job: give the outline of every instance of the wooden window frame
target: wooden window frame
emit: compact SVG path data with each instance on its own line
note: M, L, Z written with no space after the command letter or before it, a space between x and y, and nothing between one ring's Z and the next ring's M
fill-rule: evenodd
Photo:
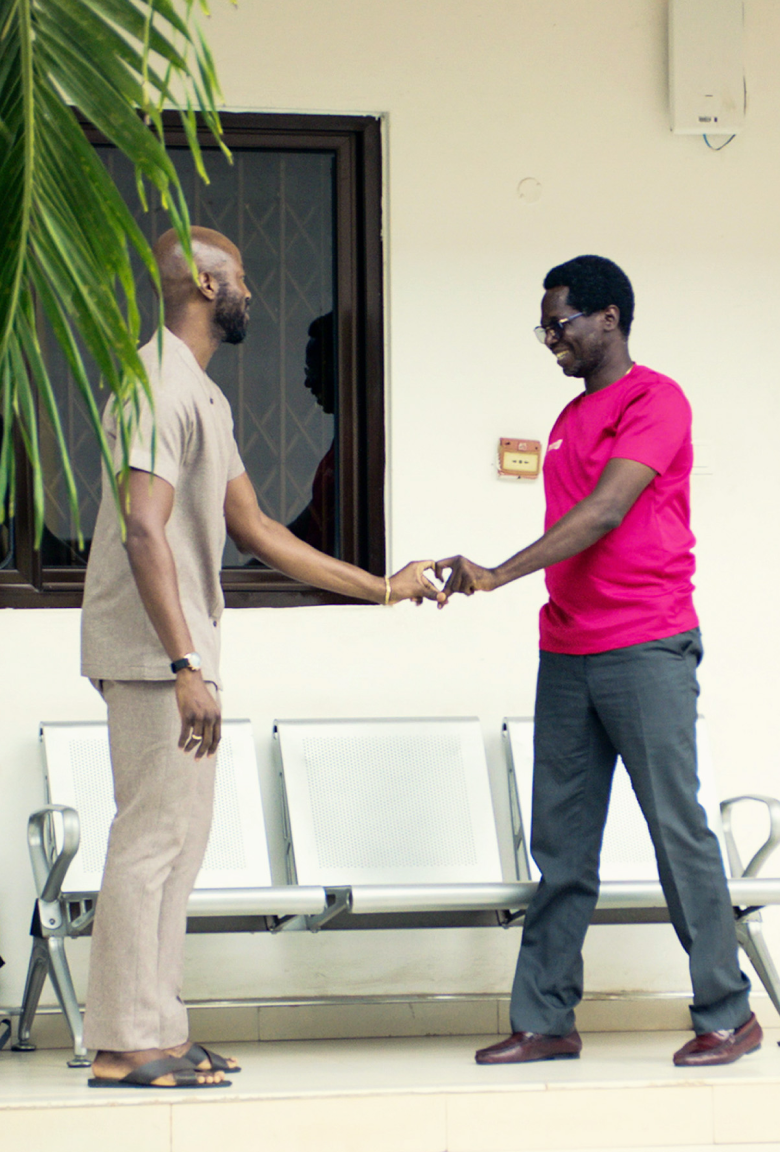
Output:
M374 117L230 113L221 114L228 145L276 150L325 150L335 153L335 205L339 434L340 557L378 575L385 573L385 532L384 499L385 447L383 322L383 271L381 229L381 127ZM17 445L17 496L14 528L16 568L0 569L0 607L81 607L85 569L43 566L32 542L33 511L31 473L23 448ZM227 607L293 606L354 602L336 594L325 592L264 568L222 569L222 583ZM173 146L187 143L177 116L165 114L166 142ZM94 143L106 142L86 121L83 128Z

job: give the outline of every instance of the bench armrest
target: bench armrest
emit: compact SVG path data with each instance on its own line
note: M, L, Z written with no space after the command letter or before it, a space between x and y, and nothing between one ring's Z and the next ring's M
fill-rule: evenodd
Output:
M70 807L62 805L48 805L30 815L28 823L28 845L38 897L45 902L53 902L59 898L68 868L79 847L80 839L80 826L77 812ZM58 851L53 823L56 812L62 815L63 837L62 848Z
M780 842L780 800L762 795L743 795L723 801L720 806L724 832L732 877L756 877L763 866ZM762 803L767 807L770 823L770 829L768 837L744 869L732 830L731 821L732 811L735 806L744 801L753 801Z

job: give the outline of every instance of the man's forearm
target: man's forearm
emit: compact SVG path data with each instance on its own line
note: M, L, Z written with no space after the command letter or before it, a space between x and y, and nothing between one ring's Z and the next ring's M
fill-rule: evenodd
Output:
M128 558L141 600L164 649L172 661L191 651L193 647L192 638L181 607L175 562L166 538L152 533L129 531L126 545Z
M492 570L498 587L569 558L587 549L618 525L620 521L600 507L586 499L576 506L556 523L539 539Z
M375 603L388 603L409 599L420 603L424 599L439 600L440 592L424 574L433 561L413 561L389 577L373 575L352 564L337 559L315 549L298 538L279 522L273 520L261 511L251 482L245 472L228 483L225 500L225 517L228 534L242 552L253 555L271 567L303 583L342 595Z
M386 589L384 578L370 574L353 565L322 553L299 539L281 524L269 520L264 523L262 532L245 537L240 546L271 567L301 582L336 593L377 603L383 603Z

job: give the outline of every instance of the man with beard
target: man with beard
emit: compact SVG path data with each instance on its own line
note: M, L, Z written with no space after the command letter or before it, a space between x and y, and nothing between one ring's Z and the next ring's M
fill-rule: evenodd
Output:
M759 1047L763 1033L748 1004L749 980L739 971L734 920L719 847L697 798L695 726L701 639L692 599L694 562L689 518L689 478L692 462L690 405L674 380L632 362L627 348L635 301L629 279L612 261L583 255L551 270L545 279L538 338L548 347L566 376L584 381L585 391L568 404L552 428L544 465L546 511L544 536L495 568L485 569L459 555L436 564L437 577L451 570L444 593L489 591L543 568L550 599L541 612L541 646L535 715L531 851L543 877L527 912L512 994L510 1038L476 1053L480 1065L578 1057L581 1045L573 1013L583 994L582 943L598 897L599 857L616 757L622 757L649 828L672 924L689 958L694 997L690 1011L696 1035L673 1056L675 1065L726 1064Z
M181 991L187 901L204 856L211 824L216 753L220 737L219 623L223 608L220 569L226 531L240 550L305 583L377 603L437 597L437 589L424 577L425 562L410 564L392 577L378 577L318 552L262 513L236 447L229 403L205 370L220 342L239 343L246 335L249 295L239 250L224 236L209 229L192 228L195 278L172 230L156 245L165 309L162 356L156 335L142 351L155 406L143 400L129 449L130 475L121 485L126 527L125 544L106 475L87 573L82 620L82 669L106 699L117 812L112 827L93 933L84 1040L96 1052L90 1086L211 1087L226 1083L225 1071L239 1072L236 1063L191 1042ZM115 414L109 404L103 421L118 475L122 457Z

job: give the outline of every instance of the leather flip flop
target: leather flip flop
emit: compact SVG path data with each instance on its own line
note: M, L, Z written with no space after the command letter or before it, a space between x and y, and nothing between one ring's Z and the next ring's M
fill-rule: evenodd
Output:
M172 1089L173 1088L214 1088L229 1087L231 1082L226 1080L216 1083L201 1082L191 1061L184 1058L165 1057L142 1064L122 1078L93 1077L88 1080L88 1086L93 1088L116 1087ZM172 1085L161 1085L153 1083L156 1079L172 1073L176 1082Z
M184 1059L190 1061L192 1065L196 1067L206 1060L210 1061L210 1069L198 1069L202 1072L219 1071L233 1073L240 1072L242 1068L230 1066L226 1058L215 1052L199 1044L193 1044L184 1055Z

